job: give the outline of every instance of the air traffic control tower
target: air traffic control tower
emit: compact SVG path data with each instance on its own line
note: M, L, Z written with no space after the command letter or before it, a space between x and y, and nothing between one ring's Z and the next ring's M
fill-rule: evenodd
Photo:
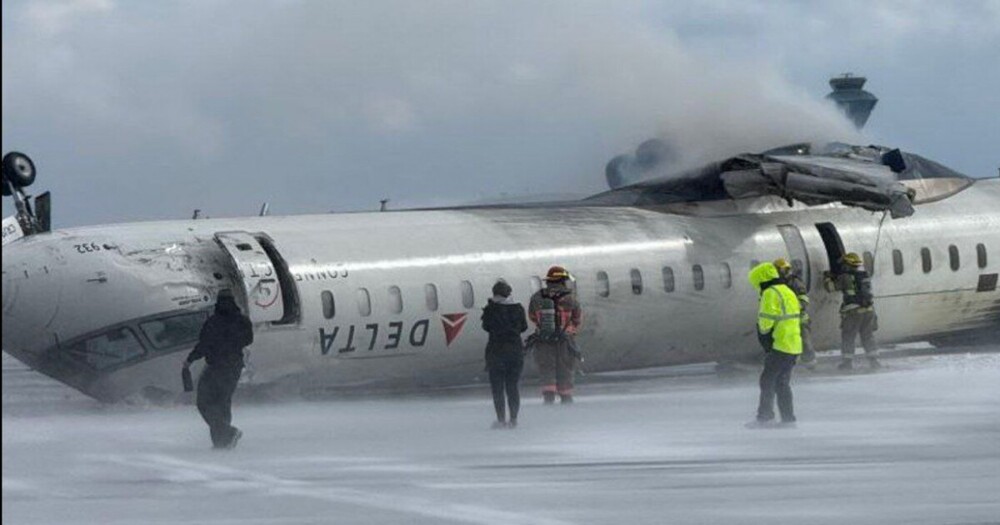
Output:
M855 125L859 129L863 128L878 100L874 95L862 89L867 79L863 77L857 77L847 73L841 76L830 78L829 83L833 91L825 97L834 101Z

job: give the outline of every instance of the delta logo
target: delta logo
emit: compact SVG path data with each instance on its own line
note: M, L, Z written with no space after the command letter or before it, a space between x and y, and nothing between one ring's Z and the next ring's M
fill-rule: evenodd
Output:
M467 313L456 313L454 314L443 314L441 319L446 339L447 346L450 346L454 340L458 338L462 331L467 320Z

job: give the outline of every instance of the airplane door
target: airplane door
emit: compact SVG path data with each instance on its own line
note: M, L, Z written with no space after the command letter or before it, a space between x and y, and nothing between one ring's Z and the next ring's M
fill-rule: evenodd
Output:
M804 240L798 227L794 225L779 225L778 228L786 246L790 261L794 268L799 274L806 286L808 292L811 287L811 267L809 255Z
M282 291L277 269L260 242L251 234L244 232L225 232L215 234L216 241L230 257L242 283L248 310L248 317L255 323L279 321L283 319L285 310Z
M832 272L839 272L842 257L845 253L845 249L841 238L837 229L833 223L825 222L827 223L817 223L816 227L821 237L828 255L829 270Z

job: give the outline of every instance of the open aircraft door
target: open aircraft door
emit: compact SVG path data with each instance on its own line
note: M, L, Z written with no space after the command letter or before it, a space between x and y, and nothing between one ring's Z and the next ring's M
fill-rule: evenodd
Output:
M795 270L806 285L806 292L810 291L812 282L812 274L809 253L802 236L801 232L797 226L785 224L787 225L779 225L778 228L786 246L789 261Z
M246 301L248 317L255 323L283 321L285 315L285 307L282 288L278 270L262 244L251 234L244 232L223 232L214 234L216 241L230 257L241 281Z

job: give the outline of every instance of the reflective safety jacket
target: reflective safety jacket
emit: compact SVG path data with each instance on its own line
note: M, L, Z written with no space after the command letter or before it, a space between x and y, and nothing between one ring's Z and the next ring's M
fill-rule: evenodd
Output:
M801 310L799 301L794 291L781 281L777 268L770 261L758 265L751 270L748 277L750 282L760 294L760 301L757 326L759 333L770 334L772 341L771 349L793 355L801 354L803 347L801 333Z

